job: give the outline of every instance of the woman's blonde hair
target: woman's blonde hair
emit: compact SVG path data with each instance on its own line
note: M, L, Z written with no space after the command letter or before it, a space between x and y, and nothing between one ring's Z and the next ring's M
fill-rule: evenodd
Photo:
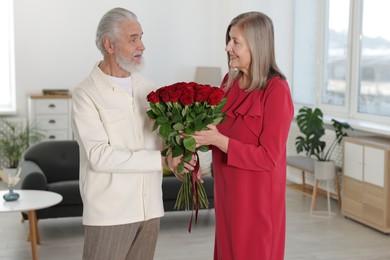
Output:
M239 15L232 20L227 29L226 34L226 46L230 40L229 34L232 27L235 26L241 31L246 41L248 47L251 53L250 78L250 84L246 91L251 91L257 89L262 89L266 88L268 82L272 77L277 76L281 77L283 79L287 79L277 66L275 58L274 37L274 32L272 20L266 15L260 12L247 12ZM234 68L229 67L228 79L224 87L225 90L229 89L232 85L234 80L242 74L242 72L238 71ZM227 54L228 58L228 65L230 61L229 53Z

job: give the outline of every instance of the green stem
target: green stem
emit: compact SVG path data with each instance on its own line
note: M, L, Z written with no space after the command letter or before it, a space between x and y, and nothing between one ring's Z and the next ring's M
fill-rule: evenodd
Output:
M196 203L192 188L192 180L191 173L189 173L184 175L184 178L181 186L179 190L174 209L178 210L182 209L186 210L190 210L195 209L195 203ZM209 206L207 195L202 183L198 180L196 182L198 200L199 204L199 209L206 208L210 207Z

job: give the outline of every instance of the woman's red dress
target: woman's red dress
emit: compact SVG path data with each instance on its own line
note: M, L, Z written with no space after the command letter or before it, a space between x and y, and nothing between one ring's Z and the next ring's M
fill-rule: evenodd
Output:
M288 83L278 77L274 77L269 83L266 89L247 92L239 88L238 79L227 93L227 103L225 107L227 121L218 125L219 132L229 137L228 152L224 153L216 147L212 147L215 187L215 207L216 223L214 259L223 260L284 260L286 210L285 209L286 169L286 144L294 109Z

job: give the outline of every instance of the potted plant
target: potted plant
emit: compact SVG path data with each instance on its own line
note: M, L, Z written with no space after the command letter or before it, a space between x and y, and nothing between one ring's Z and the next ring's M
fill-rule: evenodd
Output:
M3 125L3 128L0 129L0 153L5 159L5 168L17 168L24 152L30 145L39 141L43 139L44 135L34 124L28 124L24 126L22 122L15 122L7 120L2 118L0 121Z
M320 139L325 135L325 131L323 119L323 115L322 111L318 108L313 109L308 107L304 107L299 110L296 120L299 129L302 135L297 136L295 144L297 153L305 152L308 157L314 156L316 158L320 161L329 161L337 145L340 144L343 137L348 135L345 130L352 129L350 125L344 122L340 122L334 119L331 120L333 128L335 131L335 138L330 144L326 150L326 142Z
M346 130L352 130L351 126L345 122L340 122L334 119L331 120L333 128L335 132L335 138L327 147L327 143L320 139L325 135L325 131L322 111L318 108L303 107L299 111L296 120L299 129L302 135L297 136L295 144L297 153L305 152L306 156L311 157L315 157L317 160L315 164L315 174L318 174L320 178L332 178L335 172L335 162L331 158L335 149L341 142L343 137L348 135ZM323 174L319 168L327 168ZM328 162L326 163L318 163L320 162Z

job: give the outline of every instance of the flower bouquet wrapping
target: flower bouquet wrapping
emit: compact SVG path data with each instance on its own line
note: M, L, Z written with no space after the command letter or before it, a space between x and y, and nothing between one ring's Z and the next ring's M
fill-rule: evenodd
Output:
M225 120L224 114L222 110L226 102L225 94L223 90L218 87L212 87L209 85L203 85L192 82L180 82L168 86L162 87L155 91L150 92L147 97L151 109L147 111L147 115L154 120L153 131L157 130L159 134L163 139L165 148L162 152L162 156L167 156L172 153L172 157L182 156L182 160L177 169L179 173L183 171L184 167L184 162L190 162L191 158L199 151L204 152L208 150L208 146L204 146L196 147L195 139L191 135L200 130L207 129L207 124L213 124L217 125ZM197 177L199 166L199 160L197 160L197 164L192 172L185 174L175 205L175 209L196 210L196 217L199 208L208 208L208 199L203 186Z

